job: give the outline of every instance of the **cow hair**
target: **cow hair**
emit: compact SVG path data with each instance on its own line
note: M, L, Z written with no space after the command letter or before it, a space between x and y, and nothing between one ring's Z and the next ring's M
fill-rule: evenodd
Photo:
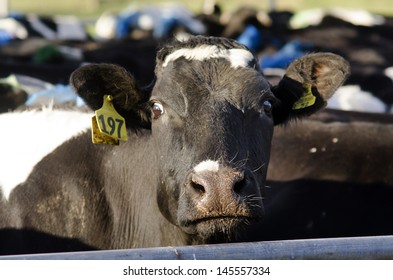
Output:
M322 97L315 86L312 87L311 90L316 99L313 106L307 107L301 109L293 110L292 107L302 96L306 90L304 85L286 76L284 76L280 83L272 89L275 95L279 100L279 104L274 107L273 111L273 115L274 123L277 124L286 123L290 120L295 120L310 115L326 106L326 101ZM281 90L276 90L279 88L285 88L285 91Z
M187 39L183 40L173 40L167 43L158 51L156 59L156 76L158 74L157 69L160 69L165 60L167 56L177 50L182 49L192 49L196 48L200 46L213 45L219 48L224 49L242 49L248 51L250 51L246 46L234 40L229 38L215 37L207 37L199 35L197 36L191 36ZM254 68L258 68L257 60L254 55L254 59L250 62L250 66Z
M330 53L323 53L322 55L317 53L312 53L296 60L290 64L286 71L285 75L278 85L272 88L273 94L281 101L277 107L273 110L274 124L285 123L289 120L295 120L312 114L327 106L327 101L333 94L346 80L350 73L350 68L348 62L340 56ZM298 109L293 109L293 105L302 97L307 90L307 87L311 87L312 94L315 98L315 102L310 106Z
M114 107L126 120L127 127L133 129L138 129L142 127L146 128L150 128L150 114L146 109L145 105L150 96L150 91L140 88L132 75L124 68L118 65L101 63L103 64L90 64L82 67L74 71L70 78L70 83L74 90L84 99L91 109L96 110L102 107L104 95L112 95Z

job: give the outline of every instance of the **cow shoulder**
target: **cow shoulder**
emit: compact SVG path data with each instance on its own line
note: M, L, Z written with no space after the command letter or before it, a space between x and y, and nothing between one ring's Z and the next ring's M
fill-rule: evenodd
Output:
M18 185L9 195L8 205L19 216L13 218L11 227L17 227L22 226L32 228L45 232L50 232L59 236L84 236L84 231L99 228L104 231L100 226L105 224L99 220L108 211L102 188L100 171L102 159L106 158L108 147L91 145L90 137L86 137L89 131L70 139L58 147L36 164L26 181ZM61 216L62 222L58 221Z
M53 152L56 148L68 140L79 135L88 129L91 118L91 113L71 110L55 110L51 108L43 108L32 110L11 112L0 114L0 128L6 133L7 137L0 137L0 153L5 160L0 161L0 170L4 170L0 174L0 187L5 200L9 195L16 186L26 180L35 165L47 155Z

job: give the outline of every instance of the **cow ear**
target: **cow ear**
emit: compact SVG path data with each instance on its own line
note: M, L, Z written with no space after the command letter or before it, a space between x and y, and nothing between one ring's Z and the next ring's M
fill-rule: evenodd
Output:
M104 95L113 95L113 104L118 113L124 117L128 128L133 128L137 129L143 127L150 128L150 112L145 105L149 98L151 92L141 90L138 86L133 76L122 67L111 64L89 64L79 68L72 73L70 79L70 83L74 90L86 103L92 110L97 110L102 107Z
M289 121L291 119L310 115L325 107L328 100L343 83L349 75L350 71L349 63L343 57L330 53L317 53L307 55L291 63L287 69L286 73L278 85L272 88L272 92L280 101L276 108L274 108L273 113L274 123L278 124Z

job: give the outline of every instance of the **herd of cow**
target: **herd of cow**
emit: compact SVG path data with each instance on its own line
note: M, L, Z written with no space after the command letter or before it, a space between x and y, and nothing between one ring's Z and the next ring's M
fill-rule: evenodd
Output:
M189 30L183 26L172 27L179 39L155 38L144 33L143 38L133 38L134 30L130 30L129 37L100 41L92 39L65 41L43 38L42 34L10 42L0 48L0 75L21 74L54 83L68 83L89 108L27 108L24 104L28 94L21 88L3 84L0 93L0 125L3 135L0 140L2 159L0 165L0 254L14 254L165 246L288 239L343 237L392 234L393 196L393 117L390 112L393 101L393 82L390 76L392 62L393 21L386 17L366 26L351 22L338 11L326 13L317 24L293 28L294 13L272 11L261 20L260 11L248 8L240 9L224 24L217 6L212 14L200 14L197 18L206 28L206 34L183 34ZM288 62L284 71L272 71L275 62ZM71 58L63 53L77 49L80 56ZM383 104L382 112L372 108L377 101ZM269 68L262 61L269 58Z

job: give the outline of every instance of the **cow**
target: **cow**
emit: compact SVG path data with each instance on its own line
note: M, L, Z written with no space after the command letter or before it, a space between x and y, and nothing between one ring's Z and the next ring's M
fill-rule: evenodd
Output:
M393 118L392 114L370 113L325 109L299 122L292 122L284 126L277 126L274 131L264 198L265 215L263 221L248 228L245 241L258 241L367 236L389 235L393 233L393 225L387 217L393 214L393 206L391 202L393 195L392 157L393 145L391 140L393 136L392 132Z
M157 49L157 41L151 40L113 40L106 42L76 41L53 41L45 39L29 38L21 41L16 41L4 46L0 50L0 76L4 77L14 74L18 74L33 77L54 84L67 84L71 73L84 63L110 63L117 64L125 68L135 76L140 84L145 86L151 83L154 77L154 70L155 56ZM39 57L41 52L41 59L46 58L46 61L36 62L32 62Z
M7 79L0 79L0 113L1 113L13 110L24 104L28 97L27 93L23 89L17 88L12 86L11 82L8 83Z
M273 140L268 178L277 181L286 181L303 179L324 180L362 184L380 183L389 186L393 186L393 164L391 160L393 156L393 145L389 139L393 139L393 116L389 114L369 113L325 109L306 120L276 129ZM280 160L286 156L286 161ZM299 142L305 144L299 146Z
M248 231L247 241L289 240L298 239L368 236L391 235L393 231L393 225L388 217L393 216L393 209L391 201L393 194L393 187L377 181L370 183L362 183L324 179L313 179L301 178L296 180L286 181L267 181L267 190L265 196L265 219L259 225L255 225L253 230ZM357 167L351 166L351 171ZM324 165L319 167L324 170Z
M264 213L263 198L273 130L274 126L310 115L327 105L327 100L349 75L349 64L341 57L331 53L310 54L293 62L278 85L272 88L257 67L257 59L246 47L231 39L214 37L192 36L187 39L170 41L157 52L154 84L146 88L139 87L135 78L123 68L112 64L89 64L77 69L70 77L70 84L92 109L99 113L104 105L111 107L112 113L125 119L128 142L118 134L114 121L111 125L121 140L112 145L93 145L90 129L70 138L39 161L25 180L3 195L1 201L1 225L9 237L11 230L30 231L28 236L49 235L41 251L52 251L55 246L51 241L70 239L66 250L78 250L80 243L96 249L108 249L183 245L234 242L244 238L243 234L249 225L263 220Z
M259 233L254 240L265 240L344 237L386 235L393 234L393 225L387 217L393 214L393 207L391 200L393 193L392 159L393 155L393 116L389 114L358 112L324 109L307 119L276 128L273 136L267 180L268 189L265 195L265 218L263 224L258 229Z

